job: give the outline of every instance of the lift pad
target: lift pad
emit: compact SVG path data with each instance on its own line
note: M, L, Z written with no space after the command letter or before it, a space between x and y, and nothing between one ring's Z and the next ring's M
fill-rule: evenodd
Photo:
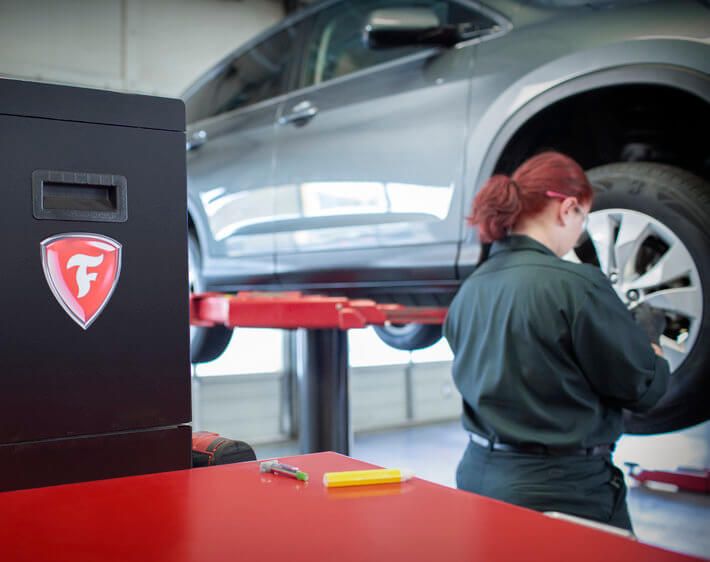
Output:
M675 485L680 490L702 493L706 494L710 493L710 470L684 467L680 467L674 471L654 470L646 470L633 463L624 463L630 467L630 476L637 481L643 484L651 482Z
M234 296L217 293L192 294L190 301L190 316L192 326L210 327L220 325L231 327L255 327L288 329L305 328L315 329L334 328L345 330L375 325L416 323L421 324L442 324L448 309L444 307L410 307L394 304L379 304L371 300L317 295L305 295L299 292L241 292Z

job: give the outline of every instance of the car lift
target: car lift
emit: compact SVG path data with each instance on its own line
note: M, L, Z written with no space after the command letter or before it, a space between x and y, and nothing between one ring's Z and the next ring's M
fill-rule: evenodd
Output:
M299 292L240 292L235 296L218 293L192 294L190 301L190 316L192 326L207 327L222 325L230 328L239 327L287 329L299 329L301 336L297 350L300 405L300 447L302 453L328 451L349 455L351 438L348 389L348 355L347 330L375 325L416 323L423 324L442 324L448 309L437 307L409 307L393 304L378 304L371 300L313 295L305 295Z

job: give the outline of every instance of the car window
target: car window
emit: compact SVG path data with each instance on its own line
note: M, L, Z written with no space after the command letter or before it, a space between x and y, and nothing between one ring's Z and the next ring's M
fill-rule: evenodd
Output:
M442 25L449 24L468 24L474 29L494 25L494 22L468 5L448 0L346 0L320 12L313 17L313 27L307 47L301 77L301 87L318 84L353 72L414 53L423 47L411 46L373 50L365 46L362 35L368 16L372 11L384 8L423 7L434 11Z
M254 104L285 93L290 65L297 55L297 40L300 26L292 26L275 34L224 65L216 75L186 101L187 119L191 122Z

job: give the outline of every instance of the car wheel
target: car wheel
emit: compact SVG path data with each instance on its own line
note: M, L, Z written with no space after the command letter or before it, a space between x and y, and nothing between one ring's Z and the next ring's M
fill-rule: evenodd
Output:
M707 397L710 390L710 379L705 371L710 363L710 347L707 343L710 332L710 232L710 184L697 176L671 166L652 163L616 163L588 170L588 176L595 188L595 199L587 230L586 241L577 248L572 259L597 264L609 278L622 301L631 309L643 303L663 312L666 318L666 327L661 339L661 346L672 370L668 392L653 409L643 414L626 413L625 428L628 433L649 434L681 429L708 419Z
M222 354L229 343L234 331L223 326L217 326L209 328L190 326L190 356L192 364L202 363L214 360ZM197 239L191 234L188 238L188 267L190 294L204 292L204 287L200 271L200 248Z
M394 348L408 351L426 348L436 343L442 336L441 325L413 324L405 324L399 325L393 324L386 326L375 326L374 328L377 334L383 342Z

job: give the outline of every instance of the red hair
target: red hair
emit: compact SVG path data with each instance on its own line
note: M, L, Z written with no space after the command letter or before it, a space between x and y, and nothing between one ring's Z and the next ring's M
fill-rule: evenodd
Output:
M554 191L570 197L576 197L581 204L592 202L593 190L582 168L572 159L558 152L551 151L542 153L530 158L518 167L511 177L499 174L492 177L486 182L474 199L472 215L468 218L468 223L473 226L478 226L480 240L486 244L505 237L509 231L521 218L534 216L540 213L551 201L546 191Z

